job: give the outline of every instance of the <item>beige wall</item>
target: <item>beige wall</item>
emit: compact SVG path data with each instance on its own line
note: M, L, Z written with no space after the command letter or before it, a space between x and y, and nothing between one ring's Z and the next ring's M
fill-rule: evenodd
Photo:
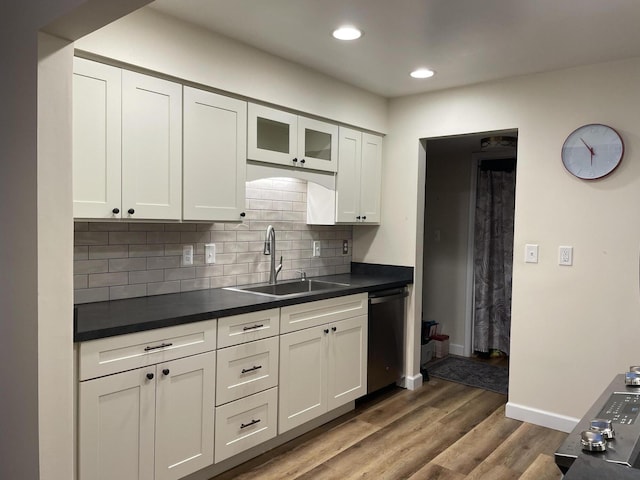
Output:
M70 74L64 64L70 62L71 49L65 49L66 42L38 36L38 31L54 19L86 4L81 0L27 0L5 4L0 23L4 41L0 42L0 102L3 106L0 128L0 195L4 208L0 209L0 337L3 343L0 352L0 373L4 383L0 403L0 479L73 479L72 396L72 348L70 324L72 317L72 289L68 227L71 223L69 144L70 138L67 91ZM133 1L95 0L83 11L93 24L134 9ZM101 7L105 7L101 16L94 13Z
M382 133L387 133L387 102L384 98L338 81L332 78L189 24L174 19L149 8L144 8L91 34L76 42L77 49L106 57L236 94Z
M510 414L566 429L576 417L580 417L611 378L639 361L636 340L640 336L640 301L638 273L640 230L636 213L640 200L640 164L637 160L640 142L640 123L638 119L640 59L622 61L554 72L429 94L401 98L390 101L390 132L385 141L385 155L382 220L379 234L362 240L354 231L355 259L358 251L365 251L364 261L413 265L421 269L416 251L422 247L422 230L419 224L423 206L415 201L424 185L424 165L419 160L419 138L515 128L519 131L514 261ZM565 137L579 125L593 122L606 123L618 129L625 141L625 157L621 166L610 177L594 182L580 181L566 172L560 160L560 150ZM557 266L558 245L574 245L574 266ZM522 262L524 243L540 244L540 263L533 265ZM594 354L598 359L585 366L584 358ZM421 274L416 274L416 289L420 292Z

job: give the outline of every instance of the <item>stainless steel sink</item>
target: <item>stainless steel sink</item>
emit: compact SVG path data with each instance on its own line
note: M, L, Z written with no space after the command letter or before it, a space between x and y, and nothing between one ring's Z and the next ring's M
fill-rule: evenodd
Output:
M343 283L309 279L310 280L300 280L275 284L271 284L251 285L235 287L226 287L223 289L234 291L249 293L259 295L274 297L286 297L306 294L309 293L351 286L349 284Z

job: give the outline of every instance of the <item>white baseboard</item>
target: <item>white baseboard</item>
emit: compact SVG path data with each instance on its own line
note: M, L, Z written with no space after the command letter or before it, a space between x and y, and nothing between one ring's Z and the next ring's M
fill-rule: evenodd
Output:
M414 376L406 376L401 379L397 384L399 386L405 388L409 390L415 390L419 388L423 383L423 378L421 373Z
M507 417L553 429L568 433L572 431L580 420L579 418L570 417L513 403L509 401L506 405L505 414Z
M462 356L464 356L464 346L459 344L450 344L449 347L449 353L453 355Z

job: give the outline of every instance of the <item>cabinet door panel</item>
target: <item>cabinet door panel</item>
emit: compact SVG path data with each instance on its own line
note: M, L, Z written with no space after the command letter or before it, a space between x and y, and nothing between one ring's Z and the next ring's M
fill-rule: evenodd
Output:
M299 166L331 172L336 172L338 164L338 126L300 116L298 118L298 154Z
M172 82L124 70L122 78L123 115L122 122L122 158L123 218L140 219L156 219L179 220L181 216L182 162L182 86ZM134 214L127 214L129 209L134 209Z
M326 337L325 328L316 327L287 334L280 337L280 381L279 386L280 396L279 403L278 432L282 433L317 417L327 411L327 404L326 385L327 375L325 358L326 346Z
M213 463L215 372L215 352L209 352L157 365L156 434L156 480L176 480Z
M366 394L367 382L366 374L367 364L367 315L362 315L330 325L328 361L328 411L333 409Z
M155 367L149 367L100 378L80 383L79 390L79 480L110 480L115 479L142 480L154 480L154 438L155 378L147 379L145 374L155 372Z
M360 207L360 184L361 153L362 133L348 128L340 128L339 133L339 169L336 180L336 222L356 222L356 217L360 215L359 211Z
M362 135L362 156L360 196L360 214L363 218L363 222L368 223L380 223L380 217L381 176L382 166L382 137L364 133Z
M291 166L296 165L293 161L297 154L297 116L290 113L255 104L248 103L248 124L247 128L248 142L247 159L252 160Z
M115 208L121 210L121 69L75 57L74 62L73 87L73 185L74 218L120 218L122 213L113 214Z
M225 220L241 220L240 214L244 209L245 197L246 133L247 123L246 116L247 104L243 101L184 86L184 141L183 178L184 192L183 219L212 221Z

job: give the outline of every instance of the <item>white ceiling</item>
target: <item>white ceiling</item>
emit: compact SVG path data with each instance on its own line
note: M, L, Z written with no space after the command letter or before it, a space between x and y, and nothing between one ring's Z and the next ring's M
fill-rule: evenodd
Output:
M640 0L156 0L150 7L198 25L383 96L393 97L580 65L597 63L640 55ZM332 30L342 23L352 23L364 31L363 37L353 42L339 42L331 37ZM418 66L427 66L438 72L434 78L423 80L413 79L407 74Z

